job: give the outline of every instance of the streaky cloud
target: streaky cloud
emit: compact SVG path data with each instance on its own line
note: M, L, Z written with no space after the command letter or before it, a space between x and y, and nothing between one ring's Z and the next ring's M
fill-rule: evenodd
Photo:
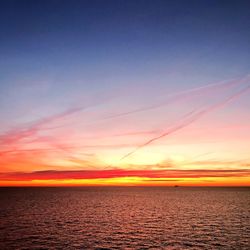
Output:
M137 170L115 169L107 169L105 170L67 170L63 171L55 170L40 171L26 172L10 172L0 173L0 180L11 181L15 180L16 181L46 180L52 180L75 179L101 179L114 178L129 177L152 178L193 178L216 177L250 177L250 169L227 169L213 170L209 169L195 170L196 169L188 170L149 170Z

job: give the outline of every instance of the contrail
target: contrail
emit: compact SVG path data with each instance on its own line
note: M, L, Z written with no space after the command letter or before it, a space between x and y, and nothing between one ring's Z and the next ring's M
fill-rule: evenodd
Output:
M142 144L137 147L132 151L123 156L120 160L123 160L136 152L140 149L152 143L153 142L158 140L181 129L184 128L190 124L191 124L206 114L224 106L250 89L250 85L249 85L236 93L228 97L228 98L221 102L215 104L197 112L191 112L189 116L185 119L184 119L177 125L171 128L160 135L149 140Z
M179 100L181 100L184 98L191 98L190 94L193 93L199 93L201 90L203 95L204 94L204 90L207 90L206 94L209 91L213 91L216 89L223 89L232 86L241 84L246 81L250 79L250 75L248 75L238 79L240 78L230 80L225 82L225 81L217 83L215 83L191 89L182 91L172 95L170 95L168 100L163 101L159 103L144 107L121 113L116 114L105 117L103 120L106 120L121 117L127 116L133 114L151 110L156 109L161 107Z

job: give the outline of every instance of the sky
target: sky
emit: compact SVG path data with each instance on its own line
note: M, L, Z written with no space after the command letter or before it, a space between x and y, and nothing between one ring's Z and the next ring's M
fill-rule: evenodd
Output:
M205 1L115 0L100 1L28 0L1 0L0 5L0 186L65 186L92 185L159 186L250 186L250 1Z

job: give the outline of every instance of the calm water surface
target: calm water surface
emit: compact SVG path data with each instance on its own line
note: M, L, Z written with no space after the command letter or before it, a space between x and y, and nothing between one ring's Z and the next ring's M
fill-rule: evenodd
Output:
M130 249L250 249L250 188L144 188L140 187L120 188L88 188L0 188L0 249Z

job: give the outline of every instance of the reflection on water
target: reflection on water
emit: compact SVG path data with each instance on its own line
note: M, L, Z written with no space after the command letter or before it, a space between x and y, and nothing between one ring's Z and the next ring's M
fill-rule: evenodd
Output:
M111 187L87 188L82 188L0 188L0 249L110 249L250 249L249 241L250 229L250 216L249 212L250 202L250 188L186 188L182 187L176 188Z

